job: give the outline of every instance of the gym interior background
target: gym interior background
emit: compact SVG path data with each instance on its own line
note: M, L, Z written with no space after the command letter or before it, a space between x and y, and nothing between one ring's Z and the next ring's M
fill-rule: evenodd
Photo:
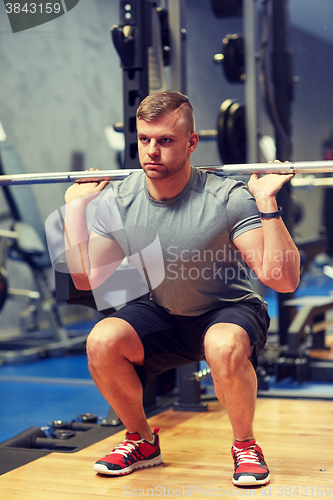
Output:
M110 38L110 27L119 22L119 2L115 0L80 0L77 6L65 15L51 22L26 31L12 34L4 4L0 3L0 121L9 141L14 144L27 172L58 172L81 168L118 169L119 152L111 148L104 130L123 120L123 106L122 71L119 58ZM333 75L332 57L333 51L333 8L331 0L290 0L290 21L289 46L293 53L295 82L292 109L292 123L293 161L323 159L327 145L333 133L333 101L332 97ZM225 99L234 98L244 102L244 85L228 83L220 66L213 63L213 56L221 51L221 41L228 33L243 33L242 18L216 18L208 0L186 0L187 47L186 52L187 94L194 106L197 130L215 129L220 105ZM0 442L28 427L22 411L27 379L36 375L38 369L35 364L31 368L24 361L0 366L0 383L2 387L1 413L5 414L6 398L11 391L9 377L22 377L19 402L7 401L16 414L7 413L0 434ZM316 237L323 222L323 187L294 189L294 194L303 215L294 230L294 235L301 239ZM87 398L87 389L91 390L89 376L84 365L77 365L74 359L60 356L60 365L54 366L54 357L50 358L46 377L56 375L83 380L81 389L75 388L76 397L82 389L82 401ZM63 204L65 184L31 186L43 221ZM85 412L76 399L62 414L60 407L66 399L66 391L63 387L58 393L53 392L52 412L56 406L58 413L51 417L45 394L41 406L42 416L30 415L29 425L41 425L70 411ZM1 336L20 328L19 310L25 307L23 302L7 299L0 312ZM29 268L24 264L7 259L5 263L10 287L33 289L34 285ZM193 157L193 164L221 165L216 141L202 141ZM272 126L262 109L259 123L263 134L273 136ZM90 407L86 411L107 412L107 405L96 395L95 408ZM65 310L65 314L86 315L86 307L71 306ZM330 295L333 282L326 279L322 295ZM0 213L6 213L9 207L0 192ZM11 221L2 216L1 228L10 228ZM317 267L314 278L322 278L322 269ZM48 386L47 391L49 399L53 386ZM15 421L15 429L9 423ZM45 359L38 362L45 364Z

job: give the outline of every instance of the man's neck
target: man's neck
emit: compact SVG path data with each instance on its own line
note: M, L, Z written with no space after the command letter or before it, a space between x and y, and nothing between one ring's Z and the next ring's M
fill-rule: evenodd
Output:
M146 177L147 188L150 195L154 200L158 201L162 201L169 200L174 198L184 189L190 179L191 171L190 165L189 168L183 171L181 175L177 175L163 179L157 180Z

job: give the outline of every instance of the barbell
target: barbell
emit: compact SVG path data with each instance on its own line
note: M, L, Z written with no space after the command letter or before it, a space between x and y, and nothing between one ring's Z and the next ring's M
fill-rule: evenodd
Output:
M263 163L241 164L235 164L219 166L199 166L197 170L212 172L224 176L239 176L255 174L261 175L272 174L292 174L290 173L312 174L333 173L333 161L327 160L321 161L308 161L277 163ZM94 180L99 181L106 180L111 181L122 180L139 170L137 169L119 169L119 170L58 172L50 173L43 173L0 175L0 186L26 185L29 184L45 184L84 181L88 182Z

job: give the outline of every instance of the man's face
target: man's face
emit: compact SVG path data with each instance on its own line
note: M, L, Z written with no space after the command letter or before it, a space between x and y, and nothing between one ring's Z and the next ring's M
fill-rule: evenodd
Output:
M137 119L138 146L139 158L140 163L146 175L149 179L156 180L164 179L175 175L189 166L190 156L191 152L195 149L196 144L193 146L192 136L197 134L188 134L186 130L186 124L181 114L177 111L168 113L167 115L151 122L147 122L141 119Z

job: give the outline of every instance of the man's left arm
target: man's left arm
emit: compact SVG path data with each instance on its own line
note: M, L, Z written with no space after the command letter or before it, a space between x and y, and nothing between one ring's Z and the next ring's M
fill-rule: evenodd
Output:
M300 277L300 258L298 250L291 237L281 217L276 218L261 218L262 227L245 232L234 239L234 243L245 261L257 275L261 282L278 292L285 293L294 291L298 285ZM293 175L277 174L269 174L260 178L254 173L250 179L248 186L255 198L259 211L265 213L273 213L278 211L276 195L283 185L291 179Z

